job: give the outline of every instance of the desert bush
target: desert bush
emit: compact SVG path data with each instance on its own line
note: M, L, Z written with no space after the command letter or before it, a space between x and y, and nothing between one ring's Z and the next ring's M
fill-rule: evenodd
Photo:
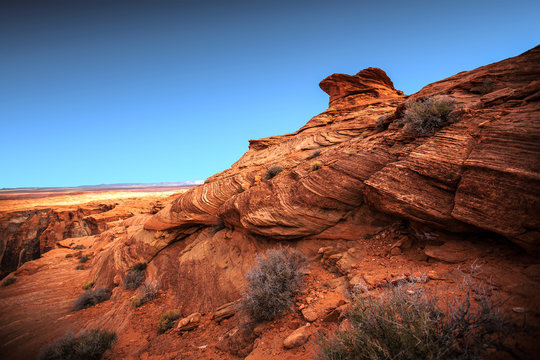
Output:
M159 286L153 282L149 282L151 283L146 283L142 285L142 287L138 290L138 294L132 299L132 305L135 307L139 307L152 300L156 298L159 290Z
M282 167L278 165L275 165L270 167L266 170L265 179L268 180L269 180L273 178L281 172L283 171L283 169Z
M451 120L449 115L456 107L455 100L447 96L433 96L406 103L405 108L404 115L400 122L403 126L403 130L408 133L415 135L427 134L431 133L447 124Z
M87 255L83 255L83 256L79 258L79 262L82 263L88 262L87 261L91 258Z
M76 311L90 307L91 307L101 302L108 300L111 296L111 290L107 288L99 288L95 290L87 290L77 298L75 302L72 310Z
M105 351L113 346L118 336L113 332L106 331L97 329L93 329L80 335L79 337L75 337L71 332L58 340L44 347L39 354L39 360L97 360L101 359Z
M136 289L144 282L145 278L145 270L148 264L140 262L132 266L131 270L127 273L124 279L124 288L133 290Z
M84 270L86 269L84 265L80 264L82 265L78 265L74 268L77 270Z
M317 150L307 157L307 159L312 159L319 156L321 153L321 151Z
M320 161L315 161L311 163L311 167L313 171L320 169L322 166L322 162Z
M73 247L73 250L80 250L84 249L84 246L82 245L75 245L77 246Z
M143 262L138 262L131 267L131 271L145 271L147 267L147 263Z
M7 278L3 281L2 286L8 286L16 282L17 278L13 276L11 276Z
M457 296L443 301L434 294L426 291L418 283L410 282L390 286L378 295L356 292L348 313L351 329L344 331L338 331L333 337L322 337L319 341L319 352L316 358L320 360L341 359L394 359L398 360L415 359L477 359L484 346L496 346L499 339L503 338L509 323L504 320L499 308L485 288L473 284L470 279L464 282L462 298ZM473 302L473 292L477 298Z
M294 294L300 287L302 283L303 269L306 259L304 255L297 251L291 249L281 248L268 250L264 255L262 254L257 255L255 265L246 275L247 283L247 289L242 300L242 305L247 314L253 321L258 322L274 319L290 307L293 303L293 298Z
M182 313L177 309L172 309L174 310L169 310L162 314L158 322L158 331L159 333L163 333L170 329L174 326L174 324L182 315Z
M94 285L95 283L94 281L90 281L82 285L82 289L85 290L91 289Z

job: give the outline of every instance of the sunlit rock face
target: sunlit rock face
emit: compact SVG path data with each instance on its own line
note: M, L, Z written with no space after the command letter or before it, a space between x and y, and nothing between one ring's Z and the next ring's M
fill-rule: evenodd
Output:
M389 215L457 232L493 231L530 250L538 250L540 243L539 225L540 171L540 122L538 118L540 107L540 51L538 47L519 56L456 75L427 86L417 93L408 97L394 88L393 83L382 70L375 68L364 69L355 75L334 74L321 81L320 87L331 96L328 110L314 117L303 127L294 133L250 141L250 150L230 168L207 179L204 185L192 189L145 223L147 230L186 229L223 222L228 227L251 234L280 239L291 239L328 234L338 225L342 234L347 234L347 225L357 212L368 210L363 223L366 233L387 219ZM413 137L404 133L395 119L401 117L404 102L443 94L456 100L459 120L430 135ZM265 180L266 169L278 165L284 170L271 179ZM389 119L385 128L377 125L381 115ZM358 228L357 220L353 231L359 235Z

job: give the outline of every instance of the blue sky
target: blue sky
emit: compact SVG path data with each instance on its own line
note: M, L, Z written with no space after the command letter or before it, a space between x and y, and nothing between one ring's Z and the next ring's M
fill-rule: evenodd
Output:
M67 186L110 183L200 180L229 167L248 149L248 140L296 131L312 117L327 108L328 96L317 87L320 80L333 73L355 73L369 66L380 67L388 73L397 88L409 94L434 81L519 54L537 45L540 40L540 1L378 1L204 1L21 1L0 5L0 96L1 154L0 187Z

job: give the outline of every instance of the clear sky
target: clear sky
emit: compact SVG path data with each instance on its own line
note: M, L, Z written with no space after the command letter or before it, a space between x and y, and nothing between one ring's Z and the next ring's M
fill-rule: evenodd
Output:
M380 67L388 73L397 88L409 94L434 81L524 52L540 43L540 1L317 1L252 0L248 1L149 1L34 1L14 0L0 4L0 148L1 154L0 187L66 186L111 183L199 180L230 167L248 148L248 140L296 131L312 117L327 108L328 96L317 87L320 80L333 73L354 74L366 67Z

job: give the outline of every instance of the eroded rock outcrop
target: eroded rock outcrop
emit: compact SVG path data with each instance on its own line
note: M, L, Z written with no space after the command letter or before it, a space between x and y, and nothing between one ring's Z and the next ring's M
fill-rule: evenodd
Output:
M334 74L321 82L321 88L330 94L330 109L312 119L295 133L250 142L250 150L229 169L210 178L204 184L189 191L145 223L147 230L183 229L225 222L225 226L257 235L281 239L294 239L332 232L332 228L345 223L359 211L370 214L364 220L365 232L356 232L359 237L387 221L389 215L457 232L493 231L506 237L527 249L537 251L540 246L539 222L540 196L540 122L538 116L540 109L538 79L540 72L540 47L516 57L459 74L428 86L408 98L394 88L392 82L381 69L368 68L353 76ZM431 135L414 138L404 133L395 121L384 131L376 126L379 116L398 118L404 102L440 94L450 96L457 101L460 120ZM269 181L261 181L267 168L273 165L282 166L285 170ZM311 164L315 160L321 163L316 170Z

